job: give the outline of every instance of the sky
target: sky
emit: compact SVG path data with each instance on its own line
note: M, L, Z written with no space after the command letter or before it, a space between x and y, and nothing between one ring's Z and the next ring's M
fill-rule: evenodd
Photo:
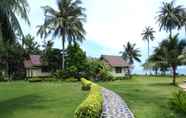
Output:
M140 63L134 63L135 67L133 73L141 74L145 72L141 66L147 58L147 42L143 41L141 34L143 30L147 25L153 27L156 32L155 35L155 41L150 42L150 49L151 55L154 48L158 46L158 43L167 37L169 35L164 31L159 32L159 25L156 17L161 6L163 1L170 2L172 0L82 0L83 4L81 5L86 8L87 20L84 25L86 32L86 39L81 46L83 50L87 52L87 56L95 57L99 57L103 54L110 55L120 55L119 52L123 50L123 45L129 41L132 43L136 43L136 47L140 49L142 56L141 58L142 62ZM36 35L37 30L36 26L43 24L44 20L44 16L43 11L40 7L47 5L51 6L56 9L56 0L27 0L30 6L29 17L31 22L31 26L26 25L24 21L20 20L24 33L25 34L29 33L36 37L36 41L40 43L43 41L40 37ZM55 48L61 48L61 43L60 39L55 39ZM176 3L178 5L184 5L186 8L186 4L185 0L177 0ZM183 74L186 69L185 67L181 67L178 71ZM183 38L185 35L184 31L178 31L182 33L180 33L180 38Z

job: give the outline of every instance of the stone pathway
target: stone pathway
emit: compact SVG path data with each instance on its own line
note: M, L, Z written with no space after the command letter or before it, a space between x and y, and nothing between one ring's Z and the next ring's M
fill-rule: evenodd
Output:
M180 84L179 87L183 89L185 92L186 90L186 83L182 84Z
M122 99L121 97L112 91L111 91L107 89L103 88L102 90L103 98L104 96L103 110L101 118L134 118L134 115L133 114L129 109L127 105Z

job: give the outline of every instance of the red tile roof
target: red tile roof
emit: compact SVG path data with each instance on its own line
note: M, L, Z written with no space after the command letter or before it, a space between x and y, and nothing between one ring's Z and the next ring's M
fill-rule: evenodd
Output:
M41 56L39 55L29 55L29 59L25 60L24 59L24 64L25 68L30 68L36 66L41 66L42 64L41 60Z
M106 55L102 55L101 58L103 60L111 66L114 67L129 67L129 64L120 56Z

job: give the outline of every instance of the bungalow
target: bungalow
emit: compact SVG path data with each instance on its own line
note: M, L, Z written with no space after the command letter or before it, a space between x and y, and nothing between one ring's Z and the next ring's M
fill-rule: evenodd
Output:
M128 75L128 70L130 67L130 65L125 61L127 60L125 60L120 56L106 55L102 55L101 58L101 60L105 63L110 67L111 67L111 72L114 77L123 77L127 75Z
M50 76L51 74L51 73L45 63L45 66L42 62L41 56L39 55L29 55L29 56L28 58L24 60L24 66L26 70L26 77L41 77Z

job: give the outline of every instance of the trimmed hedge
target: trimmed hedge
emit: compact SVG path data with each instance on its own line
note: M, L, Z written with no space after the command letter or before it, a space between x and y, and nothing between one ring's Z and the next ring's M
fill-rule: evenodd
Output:
M90 90L92 84L93 86L93 84L96 85L90 81L87 80L83 78L81 78L82 90Z
M90 87L90 91L88 96L78 107L75 112L75 114L74 118L100 118L102 111L103 97L101 93L101 91L102 87L89 81L85 79L81 79L81 80L83 87Z

